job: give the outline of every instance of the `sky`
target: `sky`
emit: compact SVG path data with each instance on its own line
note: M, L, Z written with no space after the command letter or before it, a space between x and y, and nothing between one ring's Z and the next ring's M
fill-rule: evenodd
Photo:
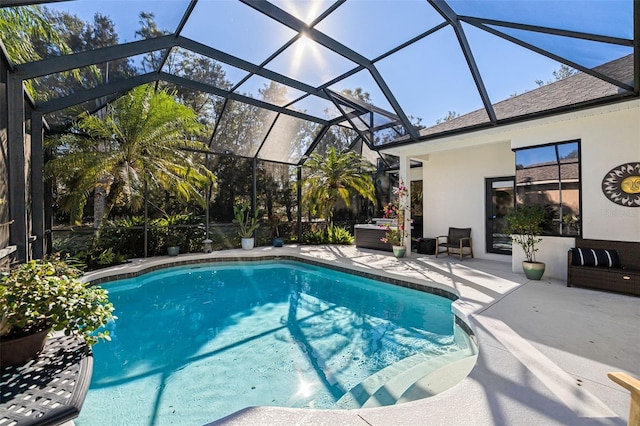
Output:
M314 27L372 61L407 115L423 118L423 124L431 125L451 111L461 114L482 108L482 102L455 33L451 27L446 27L387 57L377 60L385 52L443 22L443 18L423 0L349 0ZM625 38L633 38L632 0L454 0L449 3L457 14L544 26ZM200 0L183 30L182 35L259 65L295 35L295 31L283 26L240 2L229 0ZM463 28L492 103L536 88L535 80L551 80L560 63L465 23ZM84 19L91 19L96 12L109 16L115 24L121 42L134 41L140 11L154 11L157 26L173 33L188 4L187 0L79 0L49 4L50 8L69 11ZM303 37L264 66L268 69L319 87L343 73L355 68L357 64ZM565 55L589 68L631 53L632 48L494 26L494 28L556 54ZM391 111L391 106L369 72L365 70L329 87L337 91L361 87L370 94L375 105ZM272 3L309 24L331 5L332 1L276 0ZM238 91L256 94L264 79L252 78ZM306 102L304 106L311 114L320 114L327 105L319 99ZM228 78L236 84L247 73L243 71L225 65Z

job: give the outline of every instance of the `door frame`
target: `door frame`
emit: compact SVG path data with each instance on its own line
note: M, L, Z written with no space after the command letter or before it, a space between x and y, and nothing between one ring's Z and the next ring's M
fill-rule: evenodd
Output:
M512 255L512 250L496 249L493 243L493 228L492 224L493 214L493 204L492 193L493 189L492 184L498 181L506 181L510 180L513 181L513 206L515 209L515 188L515 175L510 176L492 177L485 178L485 248L487 253L491 253L508 255Z

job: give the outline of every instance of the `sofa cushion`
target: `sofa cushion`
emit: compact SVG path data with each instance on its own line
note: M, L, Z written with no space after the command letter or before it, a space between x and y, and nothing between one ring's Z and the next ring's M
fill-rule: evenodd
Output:
M599 267L620 268L621 266L618 251L616 250L599 249L579 248L572 248L572 264L576 266L592 266Z

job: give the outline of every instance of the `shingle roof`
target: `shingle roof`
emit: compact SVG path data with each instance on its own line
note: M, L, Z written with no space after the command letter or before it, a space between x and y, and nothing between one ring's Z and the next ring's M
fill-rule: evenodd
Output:
M496 116L501 120L571 105L618 94L621 89L614 85L585 73L581 72L574 75L530 91L493 104ZM490 122L485 109L480 109L461 116L421 130L419 136L426 136ZM633 78L633 55L629 55L594 68L594 70L622 82L631 82Z
M551 182L558 181L558 164L554 162L552 163L538 165L519 170L517 174L517 180L516 184L529 183ZM579 166L577 162L565 163L561 165L561 173L563 181L576 180L579 178Z

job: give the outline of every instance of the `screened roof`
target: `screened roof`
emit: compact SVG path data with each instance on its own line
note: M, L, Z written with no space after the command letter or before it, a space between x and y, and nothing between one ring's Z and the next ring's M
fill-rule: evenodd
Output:
M301 163L315 149L330 147L364 149L369 157L372 150L477 129L638 96L640 84L640 4L631 0L513 1L495 0L377 0L275 0L269 1L151 0L70 1L2 0L2 7L22 9L36 3L70 33L84 34L67 55L54 48L43 49L42 59L27 63L13 57L14 71L35 88L36 108L43 112L52 129L64 128L80 111L96 111L123 92L143 83L158 82L188 96L209 130L205 139L212 152L222 152L292 164ZM82 80L70 82L68 70L78 70ZM109 31L105 30L100 16L112 22Z

